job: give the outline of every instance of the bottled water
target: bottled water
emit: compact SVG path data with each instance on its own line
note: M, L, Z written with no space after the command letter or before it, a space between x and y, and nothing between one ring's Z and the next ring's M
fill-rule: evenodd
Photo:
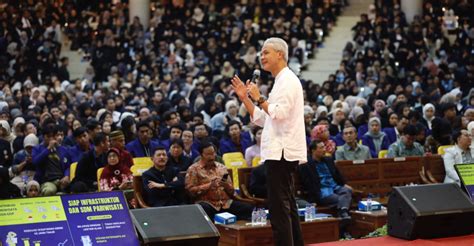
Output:
M252 226L253 226L257 225L258 221L258 212L256 208L255 207L252 213L251 220L252 220L251 222Z
M316 218L316 208L314 204L312 204L311 207L311 220L315 220Z
M367 211L371 211L372 209L372 198L371 194L369 194L366 201L367 207Z
M260 210L259 217L260 221L259 221L260 223L258 224L262 225L266 225L266 213L264 209L262 207Z
M311 215L311 206L309 203L307 206L306 204L305 213L305 221L311 221L312 217L311 219L312 216Z

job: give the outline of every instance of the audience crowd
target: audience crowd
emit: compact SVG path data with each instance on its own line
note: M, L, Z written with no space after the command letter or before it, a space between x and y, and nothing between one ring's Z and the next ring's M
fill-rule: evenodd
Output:
M312 57L345 5L342 1L304 1L300 4L274 3L252 4L229 4L222 2L204 5L186 1L169 4L152 3L149 24L146 28L139 17L128 18L128 4L119 1L86 3L82 1L10 1L0 7L0 198L86 192L131 189L133 158L148 157L154 166L143 174L143 188L150 206L161 206L197 202L211 215L222 209L233 212L246 219L253 208L234 200L234 187L221 158L224 153L242 152L249 167L260 153L261 129L250 123L248 114L233 92L229 81L234 74L250 79L254 70L260 68L258 53L264 40L274 35L288 41L290 67L304 68L306 57ZM300 171L304 185L311 195L309 201L336 206L341 217L347 218L351 191L333 164L334 160L355 160L377 158L385 150L388 157L435 155L439 146L453 145L444 157L447 172L446 181L460 182L452 166L456 163L474 163L474 146L471 142L474 130L474 22L469 1L423 1L423 13L408 24L398 1L376 0L367 14L362 14L353 29L353 41L346 44L339 67L321 86L310 80L301 80L305 91L305 119L309 161ZM82 78L70 78L67 57L60 57L63 40L69 40L71 49L80 51L91 64ZM257 82L263 94L267 96L273 84L270 74L263 72ZM264 185L264 171L261 166L250 183ZM264 196L262 187L248 187ZM95 173L104 166L99 181Z

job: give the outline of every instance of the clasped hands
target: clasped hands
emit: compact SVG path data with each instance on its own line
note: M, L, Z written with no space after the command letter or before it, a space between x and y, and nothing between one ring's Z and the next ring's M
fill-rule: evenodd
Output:
M231 79L232 85L232 87L238 96L241 101L243 101L247 98L249 98L249 96L252 101L256 101L261 97L260 92L256 84L251 82L250 80L247 80L245 84L243 82L237 75L233 75L235 76Z
M166 188L166 185L164 183L160 183L152 181L149 181L148 184L148 188L152 189L154 188L163 189L161 188ZM178 179L176 176L172 181L174 182L178 180Z

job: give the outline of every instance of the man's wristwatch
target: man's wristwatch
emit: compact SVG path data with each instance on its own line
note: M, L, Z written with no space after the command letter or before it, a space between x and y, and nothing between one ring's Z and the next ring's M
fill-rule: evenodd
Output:
M267 99L263 96L260 96L257 101L257 105L259 106L265 102L266 100Z

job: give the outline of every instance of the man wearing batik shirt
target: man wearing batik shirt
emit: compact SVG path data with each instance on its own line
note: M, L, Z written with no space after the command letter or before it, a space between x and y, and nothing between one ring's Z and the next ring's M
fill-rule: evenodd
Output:
M199 162L197 162L190 166L186 174L185 187L196 203L200 204L206 212L208 216L213 220L215 213L228 212L237 216L238 219L244 219L248 220L251 216L252 211L254 207L251 205L237 201L232 200L234 190L231 177L229 177L226 166L215 161L216 155L216 147L209 142L205 141L201 145L200 152L201 158Z

